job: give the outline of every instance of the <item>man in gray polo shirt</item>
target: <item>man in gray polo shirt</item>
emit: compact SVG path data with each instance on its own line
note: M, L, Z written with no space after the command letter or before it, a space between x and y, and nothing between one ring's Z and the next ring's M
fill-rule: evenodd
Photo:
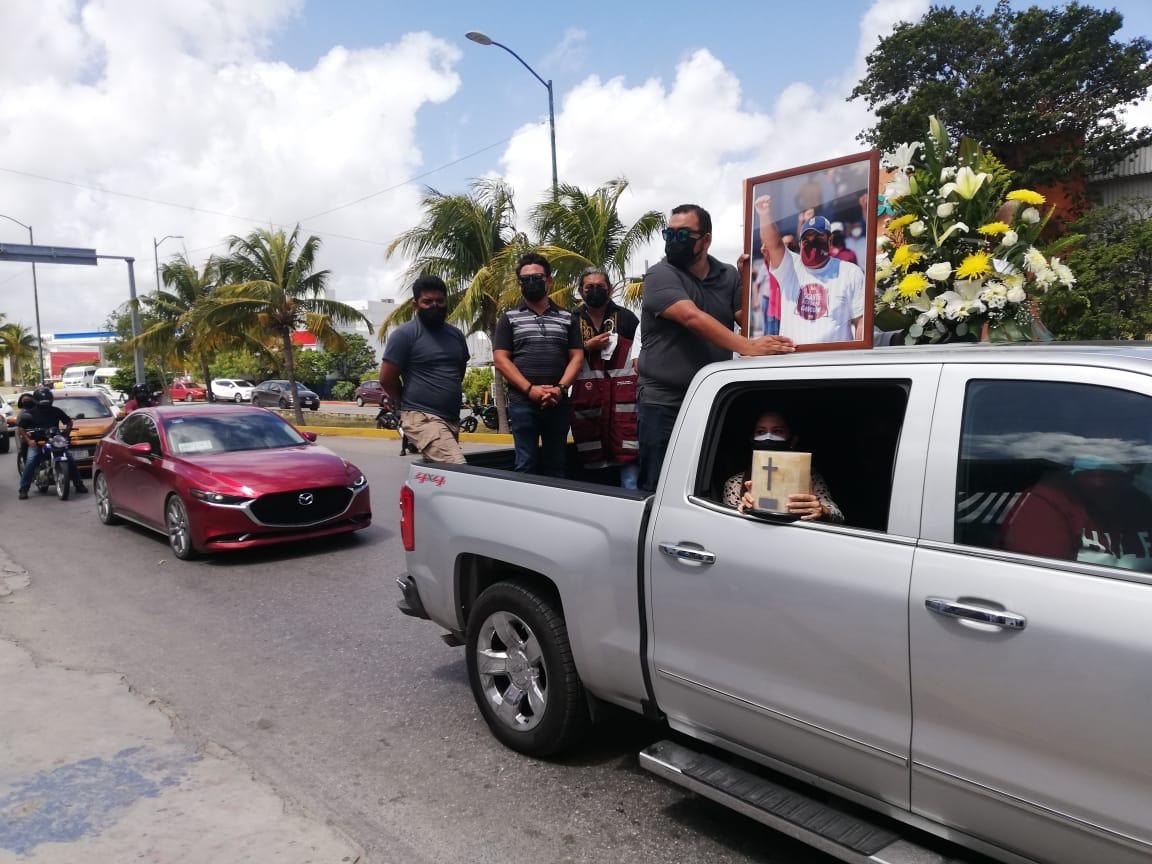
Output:
M666 257L650 268L644 280L641 322L642 350L639 359L638 427L640 471L639 488L651 492L656 488L670 437L683 399L695 374L707 364L731 359L734 353L751 357L792 352L792 340L777 336L763 336L752 340L734 331L734 325L742 322L742 281L736 268L709 256L712 226L709 213L698 205L686 204L673 208L664 233Z
M462 383L469 357L466 341L461 331L445 321L447 312L447 287L439 277L424 274L415 281L412 288L417 317L395 329L388 339L380 369L379 380L383 388L401 409L401 424L405 435L420 451L427 461L462 464L466 461L459 442Z

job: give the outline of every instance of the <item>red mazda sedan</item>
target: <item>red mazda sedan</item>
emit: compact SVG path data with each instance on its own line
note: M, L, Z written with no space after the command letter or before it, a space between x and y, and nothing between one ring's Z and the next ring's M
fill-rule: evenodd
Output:
M314 444L315 435L301 432L272 412L260 408L215 405L203 407L166 406L136 410L100 442L92 472L99 518L107 526L126 519L167 535L174 556L187 560L200 553L238 549L360 530L372 522L368 481L356 466L325 448Z

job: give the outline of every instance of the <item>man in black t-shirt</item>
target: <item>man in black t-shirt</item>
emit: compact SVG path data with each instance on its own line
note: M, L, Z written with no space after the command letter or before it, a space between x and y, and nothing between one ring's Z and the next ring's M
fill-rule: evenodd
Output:
M400 424L405 437L431 462L464 464L465 458L459 443L462 384L470 354L464 336L459 329L447 323L447 287L439 277L424 274L413 283L413 292L416 317L395 330L387 340L378 380L395 405L400 405Z
M570 409L565 391L575 381L583 362L583 340L576 316L553 303L549 296L552 286L550 262L538 253L527 253L518 260L517 274L524 300L519 306L504 313L498 321L493 340L493 357L496 368L510 385L508 413L514 441L516 471L563 477L565 460L564 452L569 428Z
M664 233L666 257L649 269L645 277L641 320L642 348L639 360L638 428L640 459L639 488L651 492L656 488L669 441L681 403L695 374L707 364L730 359L736 353L752 357L792 352L792 340L777 336L762 336L751 340L734 331L734 324L743 324L742 281L736 268L722 263L708 254L712 228L710 214L698 205L686 204L673 208Z

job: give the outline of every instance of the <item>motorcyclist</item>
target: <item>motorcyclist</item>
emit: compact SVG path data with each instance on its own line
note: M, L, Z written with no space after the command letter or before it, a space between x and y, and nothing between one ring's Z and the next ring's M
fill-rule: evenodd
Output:
M20 395L17 401L17 415L16 420L17 424L16 433L18 441L18 464L23 465L27 457L28 445L24 439L19 433L19 422L24 413L30 410L35 404L33 397L31 392L25 392Z
M24 469L21 475L18 497L21 501L28 499L28 491L35 476L38 463L42 455L42 450L33 436L33 431L44 430L50 433L58 430L67 435L71 433L73 425L71 418L62 410L53 405L54 397L51 388L40 386L33 391L32 398L35 404L31 408L20 415L17 428L21 441L28 449ZM69 475L77 493L85 493L89 490L82 481L72 455L68 451Z
M132 386L129 392L130 397L123 407L123 410L126 415L139 408L150 407L157 403L153 401L152 395L149 388L145 384L137 383Z

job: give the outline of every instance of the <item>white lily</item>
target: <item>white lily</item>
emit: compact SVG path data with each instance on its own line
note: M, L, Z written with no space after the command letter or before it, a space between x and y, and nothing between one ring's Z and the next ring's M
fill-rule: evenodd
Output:
M962 222L956 222L949 227L943 234L935 237L935 242L937 247L943 244L951 235L957 231L967 233L969 230L968 226Z
M912 190L908 175L902 172L898 172L887 185L884 192L885 198L890 201L894 201L911 194Z
M922 146L922 142L912 142L899 145L892 153L885 154L884 159L886 165L902 172L909 168L916 151Z
M989 176L986 172L975 173L971 168L964 166L957 171L955 181L945 184L941 189L941 193L946 197L954 192L965 200L971 200Z

